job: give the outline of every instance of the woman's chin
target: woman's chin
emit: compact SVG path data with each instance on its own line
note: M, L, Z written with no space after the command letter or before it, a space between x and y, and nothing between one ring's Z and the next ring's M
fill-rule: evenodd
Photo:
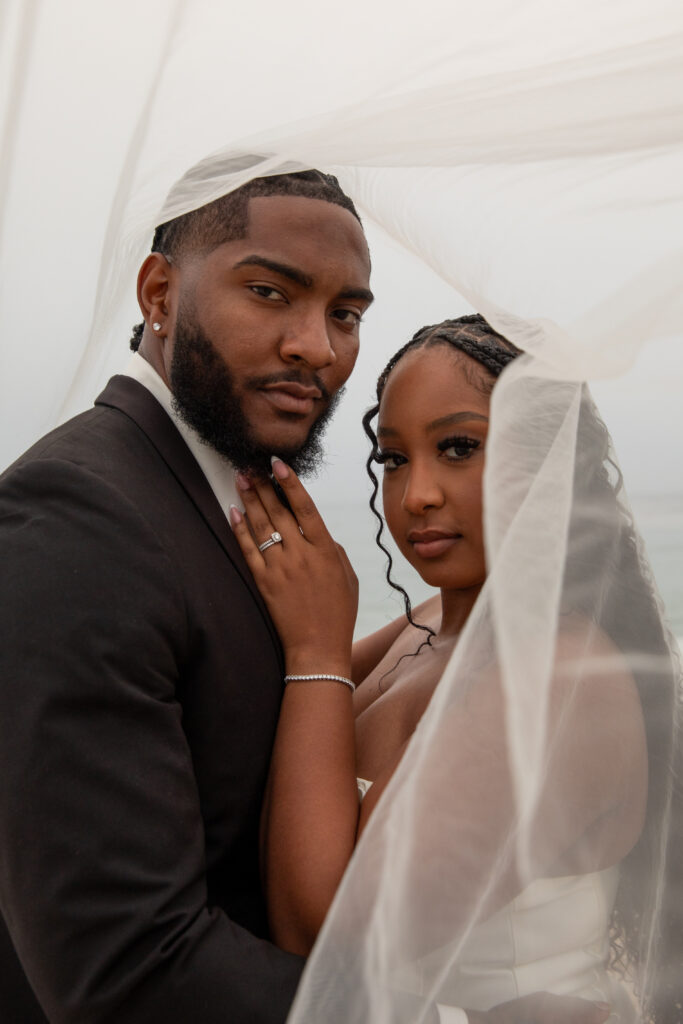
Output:
M480 589L486 576L478 572L465 572L461 566L455 567L437 559L426 560L413 558L409 562L427 585L445 591L457 591L470 592L474 589Z

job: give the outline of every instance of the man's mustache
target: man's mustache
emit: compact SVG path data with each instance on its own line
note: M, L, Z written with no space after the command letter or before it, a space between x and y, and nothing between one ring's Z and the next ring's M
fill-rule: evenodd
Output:
M306 374L294 370L289 372L268 375L250 378L247 385L249 388L258 389L273 385L284 383L292 383L299 384L306 387L315 387L320 391L322 398L325 402L329 401L331 397L329 390L325 387L318 374Z

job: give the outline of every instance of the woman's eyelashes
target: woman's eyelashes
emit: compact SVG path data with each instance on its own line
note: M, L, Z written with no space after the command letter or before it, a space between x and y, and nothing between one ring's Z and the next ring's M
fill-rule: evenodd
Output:
M444 454L447 458L455 461L459 461L470 457L476 449L480 447L481 443L480 439L475 438L463 435L458 436L445 439L437 444L437 449Z
M390 471L396 469L401 465L407 462L406 458L398 453L386 450L381 451L379 449L374 456L374 461L382 465L385 471Z
M450 462L461 462L469 458L481 445L481 439L462 435L446 438L436 443L436 450ZM385 471L390 472L399 468L409 461L406 455L394 450L384 449L376 452L375 461L383 466Z

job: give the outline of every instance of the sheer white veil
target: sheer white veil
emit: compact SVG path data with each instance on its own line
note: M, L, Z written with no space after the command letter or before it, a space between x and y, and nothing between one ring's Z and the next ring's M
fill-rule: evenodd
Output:
M55 5L15 1L2 9L0 48L4 100L0 112L5 168L0 184L0 307L3 404L11 419L23 413L29 384L34 408L23 418L33 435L89 403L117 362L133 317L134 276L157 224L202 205L254 177L315 166L336 175L364 218L424 260L499 331L527 354L508 367L494 387L485 484L485 523L490 578L408 750L363 837L306 970L291 1021L389 1022L398 1019L414 996L458 1005L457 957L485 909L488 888L513 856L524 884L538 878L532 838L547 767L547 708L563 616L574 613L610 640L615 652L597 664L593 647L570 665L577 678L610 678L617 657L636 679L645 714L650 756L649 810L642 842L622 870L615 947L633 950L639 999L676 1003L666 987L682 971L667 916L683 898L666 878L668 843L678 836L678 803L672 798L677 746L679 668L606 434L592 406L585 381L618 378L652 340L680 335L683 310L683 12L678 2L610 0L549 5L541 0L489 0L464 6L429 0L404 15L394 3L350 1L327 13L307 3L245 5L236 13L204 0L118 4L114 13L74 0ZM515 801L508 832L464 910L452 900L468 852L468 832L450 806L458 781L452 770L449 721L483 666L496 668L505 694L506 761ZM70 209L55 237L24 226L29 205ZM660 1011L657 1020L683 1019L680 1010ZM93 217L106 201L109 220ZM53 102L56 129L44 111Z

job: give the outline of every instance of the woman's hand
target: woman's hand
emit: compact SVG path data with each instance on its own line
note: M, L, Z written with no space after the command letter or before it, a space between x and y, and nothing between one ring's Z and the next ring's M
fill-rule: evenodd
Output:
M359 809L356 781L353 713L350 689L338 682L318 678L285 687L271 762L269 782L262 821L262 869L272 939L284 949L304 955L309 953L354 848ZM332 540L312 500L292 470L276 459L272 469L293 511L285 509L267 480L238 478L247 518L231 508L231 522L237 539L282 639L288 674L324 673L350 676L352 636L357 607L357 580L342 548ZM260 550L274 532L282 538Z
M289 673L321 671L349 675L351 649L358 602L357 579L343 548L332 539L314 503L294 472L281 461L274 459L272 471L289 502L292 513L282 504L268 480L238 475L237 481L245 507L246 520L235 507L231 507L231 523L236 537L281 638ZM259 546L268 540L274 532L283 539L260 552Z

